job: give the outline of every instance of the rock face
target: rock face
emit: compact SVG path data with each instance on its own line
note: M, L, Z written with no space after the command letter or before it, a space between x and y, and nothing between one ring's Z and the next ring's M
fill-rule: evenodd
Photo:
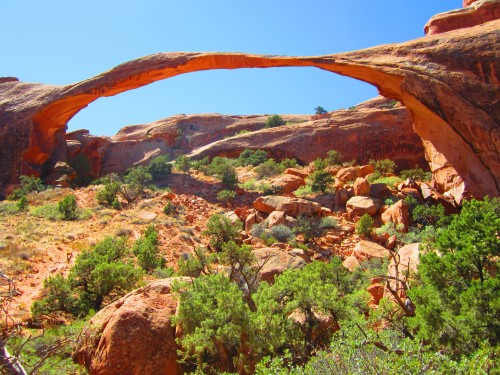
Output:
M177 356L175 338L175 329L171 324L171 316L175 315L177 301L171 294L172 279L164 279L152 283L130 293L98 312L89 322L79 339L74 357L77 362L88 368L90 374L122 375L127 374L162 374L169 375L178 373Z
M431 18L424 28L424 32L429 35L442 33L454 30L471 27L483 24L490 21L500 19L500 0L487 0L473 1L467 0L463 3L465 9L461 9L436 15Z
M464 188L455 191L457 201L465 194L480 196L500 194L500 110L498 94L500 21L496 20L479 26L457 30L445 34L431 35L405 43L384 45L364 50L330 55L310 57L289 57L254 55L239 53L158 53L125 63L99 75L75 84L60 86L20 82L10 79L1 81L0 88L0 191L4 192L18 180L19 174L40 174L58 161L53 158L56 141L65 130L67 122L79 111L98 98L113 95L183 73L212 69L256 68L294 66L309 66L352 77L375 85L384 96L401 101L410 111L417 134L437 152L447 162L436 165L430 160L433 173L445 168L457 177L452 180Z

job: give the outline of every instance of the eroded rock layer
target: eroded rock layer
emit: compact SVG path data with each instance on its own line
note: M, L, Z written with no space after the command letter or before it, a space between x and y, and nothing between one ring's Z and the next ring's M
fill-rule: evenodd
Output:
M447 170L447 182L443 183L443 188L479 196L499 194L500 178L500 94L498 78L500 74L500 21L496 20L483 25L442 34L432 35L405 43L385 45L363 50L339 54L311 57L289 57L254 55L239 53L159 53L128 62L87 80L66 86L57 86L8 80L0 84L0 190L4 193L20 174L41 174L49 165L59 135L64 132L68 121L79 111L98 98L113 95L183 73L212 69L257 68L291 66L311 66L358 79L375 85L384 96L401 101L411 112L416 132L433 150L430 161L433 172ZM440 163L433 163L434 155L439 155Z

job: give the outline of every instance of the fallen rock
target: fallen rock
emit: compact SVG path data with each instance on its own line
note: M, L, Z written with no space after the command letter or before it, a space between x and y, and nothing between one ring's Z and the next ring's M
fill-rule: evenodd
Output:
M360 266L359 260L354 256L350 255L352 256L348 256L343 262L343 266L352 272L354 269Z
M284 172L285 174L292 175L299 177L303 179L307 178L309 174L309 173L303 170L295 168L287 168Z
M274 211L284 211L288 216L296 217L300 215L311 216L319 214L321 210L321 205L318 203L299 198L294 198L272 195L267 196L261 196L254 201L253 206L256 210L266 213L270 213Z
M339 170L336 176L336 178L343 182L354 181L356 178L361 177L361 172L360 167L354 166L356 167L349 167L343 168Z
M343 210L346 208L346 204L350 197L350 196L349 192L345 189L341 188L340 189L336 189L334 200L334 204L335 210L340 211L338 210Z
M378 259L389 258L391 253L384 247L374 242L363 240L358 242L355 247L352 254L355 257L360 261L362 261L374 259Z
M399 225L402 226L401 231L406 232L408 231L409 223L409 216L408 207L404 201L400 200L389 207L381 216L382 221L385 223L393 222L397 229Z
M356 196L368 196L370 193L370 183L363 177L358 177L355 181L353 185L353 189L355 197Z
M276 248L272 248L267 247L252 251L260 264L265 263L259 273L260 279L269 283L274 283L274 277L282 273L288 269L305 267L306 263L301 257L294 256L284 250Z
M276 178L272 181L271 185L275 187L284 194L292 193L300 187L306 185L305 180L301 177L296 176L291 174L285 174Z
M360 177L365 177L375 172L375 169L373 165L367 164L369 165L364 165L359 167L360 171Z
M269 227L270 228L277 225L281 225L286 224L286 213L282 211L273 211L268 217L266 220L268 228Z
M354 196L348 200L346 204L348 216L352 217L357 216L363 216L365 213L371 216L375 215L378 211L382 203L380 199L370 197L362 196Z
M83 330L78 340L74 357L75 361L85 366L91 374L121 375L126 374L162 374L169 375L178 373L177 354L177 346L175 340L175 329L171 323L171 317L176 314L177 300L171 295L173 278L156 281L144 287L130 293L101 310L91 319Z

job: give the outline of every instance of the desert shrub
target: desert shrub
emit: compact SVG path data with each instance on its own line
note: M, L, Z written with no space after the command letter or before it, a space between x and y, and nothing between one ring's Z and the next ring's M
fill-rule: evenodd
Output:
M177 208L173 202L169 200L166 204L163 209L163 212L164 214L169 216L177 213Z
M325 193L329 186L334 182L334 178L330 172L321 169L313 172L310 177L311 183L311 192L318 192Z
M191 168L201 171L205 173L207 172L208 167L210 163L209 157L207 156L206 156L201 159L197 160L192 160L191 163Z
M369 164L373 166L377 172L381 173L379 174L393 173L396 168L397 168L396 163L389 159L384 159L378 160L370 159Z
M412 210L412 218L414 223L420 224L424 226L432 225L438 227L444 227L449 224L451 218L445 214L444 206L440 204L436 205L426 205L424 204L415 206Z
M368 180L372 183L383 183L387 185L389 189L394 190L395 186L403 181L400 177L394 176L386 177L382 177L376 172L374 173L374 177L370 176L372 178L368 178ZM373 178L377 175L377 173L379 177Z
M359 220L357 223L356 227L356 231L358 235L366 237L370 235L373 229L374 221L374 220L370 215L366 214L364 214Z
M498 275L500 248L500 198L490 199L486 197L483 201L474 200L464 203L461 213L453 216L450 224L438 232L435 242L429 246L436 251L428 251L420 256L419 275L422 283L410 290L410 295L417 306L415 318L408 322L418 331L418 337L428 342L436 349L445 349L456 353L469 354L479 349L481 343L487 343L492 346L500 346L500 279Z
M119 203L117 197L121 190L122 184L120 181L112 179L104 179L104 185L103 189L99 190L96 195L96 199L99 204L113 207L114 208L119 207Z
M160 269L164 267L166 263L165 258L160 255L159 249L158 234L153 225L149 225L143 236L136 241L132 249L133 254L137 257L139 266L144 270L149 273L156 269Z
M12 215L18 213L20 210L18 202L14 203L6 202L0 202L0 215Z
M299 215L297 218L297 226L292 230L296 234L302 234L306 242L316 242L316 239L320 238L326 233L328 229L333 229L337 227L337 222L334 218L328 217L321 218L316 216L310 217Z
M61 216L61 214L56 204L44 204L46 205L37 206L33 208L30 212L31 215L37 217L50 219L48 220L59 220Z
M265 128L272 128L280 126L287 124L286 123L282 117L278 115L273 115L269 117L268 117L266 121L266 125Z
M59 212L61 215L63 220L73 220L77 219L78 215L77 214L77 210L76 197L73 195L69 195L64 198L59 202L57 207L58 207Z
M294 191L294 195L298 197L302 197L312 195L313 193L311 184L306 182L306 185L300 187Z
M32 312L35 317L49 314L54 311L62 311L71 313L75 315L85 315L92 309L98 311L106 300L110 302L134 288L142 277L142 273L130 262L125 260L128 254L128 250L123 239L119 239L112 237L108 237L91 248L83 251L76 259L75 264L70 270L68 277L58 276L49 279L44 283L43 298L32 305Z
M151 275L155 278L158 279L164 279L172 277L175 275L175 272L173 268L171 267L164 267L160 268L157 268L153 271Z
M149 182L152 181L152 176L147 167L143 166L139 166L132 168L128 169L126 174L124 178L126 184L131 186L135 190L142 192Z
M207 229L202 233L211 237L210 242L211 247L217 251L221 251L223 244L232 241L237 241L240 236L240 232L242 228L242 224L239 220L234 223L228 218L221 214L214 214L208 219L207 224Z
M163 179L164 179L170 175L172 171L172 165L168 162L168 158L166 155L162 155L155 158L149 163L148 167L148 171L152 177L153 181L157 181Z
M178 170L189 174L191 167L191 162L189 158L185 155L181 155L176 159L175 164L175 168Z
M255 150L245 149L239 156L238 160L240 165L244 166L248 165L253 166L257 166L263 163L268 159L267 154L264 150Z
M19 210L20 211L24 211L28 209L29 207L29 202L26 196L22 196L18 201L17 203L17 207Z
M416 169L402 170L400 173L401 178L405 180L409 178L420 181L427 181L431 180L432 176L432 172L425 172L423 169L420 168Z
M341 154L336 150L332 150L328 151L326 159L327 164L332 166L334 165L338 165L342 164L343 160L343 158Z
M43 184L43 182L40 178L32 176L22 175L20 177L20 188L15 189L8 197L9 200L18 200L23 196L31 192L39 192L47 189L47 186Z
M285 169L285 167L276 162L274 159L270 158L265 162L261 164L255 168L256 178L258 179L262 179L272 177L281 174Z
M279 163L283 171L288 168L294 168L298 166L298 163L296 159L292 158L286 158L282 160Z
M296 238L292 231L288 226L284 225L277 225L270 228L269 227L269 231L270 235L280 242L286 243Z
M228 203L232 201L236 196L236 192L231 190L221 190L217 195L217 199L222 202L224 203Z
M283 193L283 188L284 187L275 185L267 184L262 184L262 195L279 195Z
M222 183L227 189L233 190L236 186L238 182L236 170L234 165L235 163L234 161L224 157L215 157L210 164L208 170L211 175L215 175Z
M202 273L207 274L211 273L211 266L215 261L217 257L213 254L209 253L206 249L200 248L195 248L193 254L185 253L181 254L181 257L179 257L177 265L179 275L182 276L195 277L199 277Z

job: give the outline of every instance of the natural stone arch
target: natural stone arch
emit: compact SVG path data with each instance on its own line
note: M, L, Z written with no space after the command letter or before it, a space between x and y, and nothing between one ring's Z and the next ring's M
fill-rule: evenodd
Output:
M385 45L354 52L310 57L296 57L253 55L241 53L159 53L128 62L87 80L66 86L57 86L23 83L10 80L0 81L0 93L9 100L0 103L0 133L1 137L0 160L3 171L0 189L4 190L20 173L39 170L52 154L58 133L65 130L67 122L90 103L103 96L110 96L180 74L212 69L262 68L273 67L302 66L315 67L364 81L376 86L382 95L403 102L411 112L415 130L428 147L428 159L436 180L459 201L465 190L476 196L498 195L500 188L500 116L499 69L500 21L494 21L487 24L444 34L429 36L401 44ZM15 138L12 134L25 134L29 128L28 141ZM13 143L15 149L11 154Z

